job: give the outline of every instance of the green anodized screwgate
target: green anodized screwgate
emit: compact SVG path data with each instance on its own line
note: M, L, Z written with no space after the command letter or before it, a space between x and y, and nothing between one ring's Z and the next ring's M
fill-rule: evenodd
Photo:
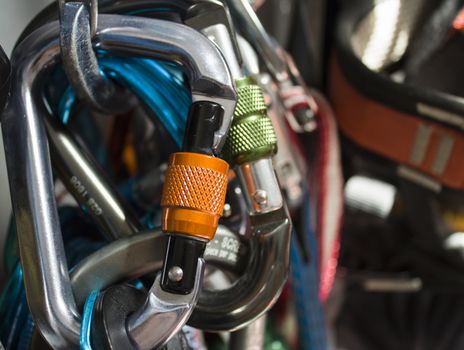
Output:
M238 165L275 155L277 151L277 138L271 121L267 114L267 110L262 89L249 77L245 77L236 81L237 93L238 99L234 114L234 119L225 145L224 152L225 158L230 162Z

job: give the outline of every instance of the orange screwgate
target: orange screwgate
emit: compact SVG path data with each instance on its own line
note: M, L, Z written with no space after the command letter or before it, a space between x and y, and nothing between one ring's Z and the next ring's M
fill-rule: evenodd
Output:
M163 209L162 216L162 230L169 236L161 281L161 287L166 291L179 294L190 294L195 284L195 279L198 263L202 257L208 241L213 239L218 225L219 219L223 211L228 180L228 163L216 157L213 148L215 133L222 121L224 110L220 105L211 102L203 101L192 104L189 114L182 152L175 153L171 156L166 174L161 205Z
M172 154L166 174L165 184L161 204L163 208L162 230L170 232L175 232L203 239L210 240L214 237L218 224L219 219L223 211L228 179L228 164L221 159L202 154L186 152Z

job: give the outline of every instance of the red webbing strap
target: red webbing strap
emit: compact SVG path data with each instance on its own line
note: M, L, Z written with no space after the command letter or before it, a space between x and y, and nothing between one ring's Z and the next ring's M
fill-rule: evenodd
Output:
M313 183L312 189L316 189L316 207L317 211L316 224L316 232L318 236L319 247L320 285L320 297L322 301L326 301L332 288L336 272L339 249L339 235L342 227L344 190L343 192L343 182L339 143L336 122L332 109L324 97L315 91L310 91L318 106L318 111L316 115L318 127L318 148L317 159L313 165L314 169L314 177L311 182Z
M329 80L329 91L339 127L343 134L356 144L396 162L414 169L449 188L464 190L464 168L462 164L464 157L464 138L462 132L452 129L432 120L428 120L393 109L363 95L348 83L335 59L331 63L331 72Z

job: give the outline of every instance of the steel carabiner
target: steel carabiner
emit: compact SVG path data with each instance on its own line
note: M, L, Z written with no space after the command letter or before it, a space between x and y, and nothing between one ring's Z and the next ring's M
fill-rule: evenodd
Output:
M3 116L2 124L11 192L17 227L21 258L24 266L24 281L30 303L31 312L41 333L54 348L66 348L78 345L80 319L71 290L54 196L50 160L44 127L38 116L47 112L36 97L38 82L46 76L46 71L59 62L59 24L54 22L40 28L15 48L12 61L13 68L12 91L14 96ZM99 17L99 38L101 47L111 52L142 53L152 57L176 60L187 68L194 100L226 102L222 125L226 133L235 103L235 93L227 67L217 48L202 35L185 26L152 19L105 15ZM219 144L222 140L221 133L214 135L214 141ZM209 56L209 64L203 63L203 56Z
M289 60L288 55L282 47L267 33L249 2L246 0L223 0L229 5L233 18L242 27L242 33L259 54L267 68L277 83L282 93L289 92L298 94L298 103L288 106L296 108L290 108L287 114L289 122L296 132L309 132L314 130L316 126L314 115L317 111L314 100L308 93L305 83L300 79L296 68Z

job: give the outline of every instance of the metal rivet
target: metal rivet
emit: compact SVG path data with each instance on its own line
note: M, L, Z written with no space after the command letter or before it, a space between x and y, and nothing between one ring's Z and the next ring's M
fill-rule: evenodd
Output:
M183 276L183 271L180 267L176 266L174 266L169 270L168 275L168 277L171 281L176 282L178 282L182 280Z
M223 213L223 217L227 218L231 216L232 212L232 209L230 204L226 203L224 205Z
M254 193L253 198L256 203L257 204L261 206L265 205L267 203L268 197L267 192L263 190L258 190Z

